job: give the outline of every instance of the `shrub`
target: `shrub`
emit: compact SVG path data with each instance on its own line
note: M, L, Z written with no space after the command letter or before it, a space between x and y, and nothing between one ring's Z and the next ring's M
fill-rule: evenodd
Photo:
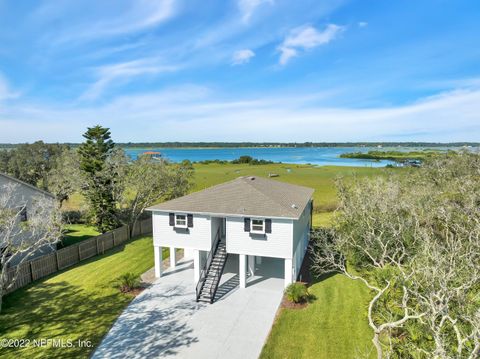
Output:
M234 164L243 164L256 165L273 164L274 162L269 160L265 160L261 159L261 160L254 158L250 156L244 155L245 156L241 156L237 159L232 160L231 163Z
M140 287L140 281L138 277L134 273L130 272L129 272L122 275L118 278L118 282L120 291L123 293L129 292L136 288Z
M286 288L285 293L287 297L288 300L294 303L299 303L304 302L308 299L309 295L308 290L306 284L298 282L296 282L291 284Z
M80 210L69 210L67 211L63 211L62 214L63 220L65 223L72 224L83 224L87 222L87 216L85 212Z

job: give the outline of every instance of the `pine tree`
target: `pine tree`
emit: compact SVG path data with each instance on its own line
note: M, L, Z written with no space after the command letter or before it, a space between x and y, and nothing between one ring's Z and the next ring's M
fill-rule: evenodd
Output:
M79 146L80 164L80 168L85 175L86 181L84 188L84 195L88 199L92 216L97 229L103 233L110 230L114 229L118 223L116 215L116 204L114 195L115 171L110 171L108 161L114 150L115 144L111 138L111 134L108 128L104 128L98 125L94 127L88 128L83 137L87 140Z

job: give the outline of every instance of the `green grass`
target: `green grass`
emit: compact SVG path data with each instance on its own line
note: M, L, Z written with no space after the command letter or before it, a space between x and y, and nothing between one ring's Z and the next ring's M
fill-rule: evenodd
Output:
M320 212L322 213L317 213L313 215L313 226L316 227L330 227L333 220L334 214L334 212Z
M271 179L310 187L315 189L314 198L315 212L313 221L314 225L320 225L324 226L329 225L332 216L331 213L338 205L338 200L335 185L335 179L340 177L345 178L350 178L354 175L361 177L378 175L384 171L399 170L397 169L390 169L363 167L315 166L304 165L286 164L252 165L230 164L195 164L194 191L201 190L210 186L234 179L240 176L254 175L268 177L269 173L274 173L280 175Z
M315 210L314 217L314 225L320 225L324 226L330 224L331 212L338 206L338 201L335 186L335 179L339 177L350 178L354 175L360 177L378 175L384 171L397 171L402 169L391 169L364 167L322 166L299 165L293 164L277 164L259 165L237 164L220 164L213 163L209 164L194 164L195 171L193 191L201 190L214 185L234 179L240 176L254 175L268 177L269 173L274 173L280 175L272 179L305 186L315 188L314 199ZM76 210L81 207L84 200L80 194L74 194L69 200L65 202L64 208L70 210Z
M100 234L95 228L95 227L83 224L72 224L64 226L66 231L64 237L62 240L62 247L66 247L77 243Z
M372 353L372 332L368 325L366 309L370 296L368 290L359 282L353 281L341 275L337 274L314 284L309 288L309 292L315 296L315 300L304 309L280 309L268 339L259 358L264 359L296 358L314 359L347 359L366 356L361 354Z
M139 276L153 266L153 249L151 237L142 237L110 251L100 256L94 257L60 273L33 283L6 296L0 317L0 338L27 339L69 339L75 341L79 339L91 341L96 347L116 319L132 299L131 295L120 293L115 283L118 276L127 272L132 272ZM11 358L26 357L31 358L44 357L87 358L92 349L80 348L36 348L31 347L22 349L2 348L0 354L1 358ZM164 258L168 257L168 249L165 249Z
M73 193L69 198L69 199L64 202L62 206L62 210L68 211L73 210L80 210L85 204L85 199L82 195L81 193Z

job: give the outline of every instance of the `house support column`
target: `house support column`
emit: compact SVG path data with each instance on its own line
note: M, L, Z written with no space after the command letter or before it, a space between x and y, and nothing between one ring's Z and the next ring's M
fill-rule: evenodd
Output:
M242 254L239 254L239 276L240 288L246 288L246 255Z
M174 269L176 266L176 248L174 247L170 247L170 268Z
M193 250L194 268L194 282L196 285L200 279L200 251L196 249Z
M155 277L157 278L161 277L162 271L162 247L158 246L154 246L154 255L155 273Z
M292 283L293 274L292 267L292 259L284 259L285 269L284 268L285 278L285 282L284 284L285 288L290 284Z
M193 253L194 250L189 248L184 248L184 258L193 259L194 256Z
M260 265L262 264L262 257L260 256L256 256L255 259L257 264Z
M254 276L255 272L255 256L251 255L250 255L248 257L248 271L251 276Z

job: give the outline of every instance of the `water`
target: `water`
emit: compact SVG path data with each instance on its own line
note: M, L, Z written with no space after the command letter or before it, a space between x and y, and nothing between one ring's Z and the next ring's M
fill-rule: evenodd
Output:
M173 162L180 162L185 159L195 162L207 160L223 160L230 161L238 158L243 155L247 155L254 158L286 163L324 165L351 166L383 167L393 162L385 160L379 161L360 159L339 158L342 153L355 152L367 152L371 150L379 150L379 148L373 147L297 147L293 148L275 147L269 147L267 148L153 148L128 148L124 151L134 160L145 151L157 151L161 153L163 157ZM395 150L415 150L412 148L394 148ZM389 150L386 147L381 150Z

